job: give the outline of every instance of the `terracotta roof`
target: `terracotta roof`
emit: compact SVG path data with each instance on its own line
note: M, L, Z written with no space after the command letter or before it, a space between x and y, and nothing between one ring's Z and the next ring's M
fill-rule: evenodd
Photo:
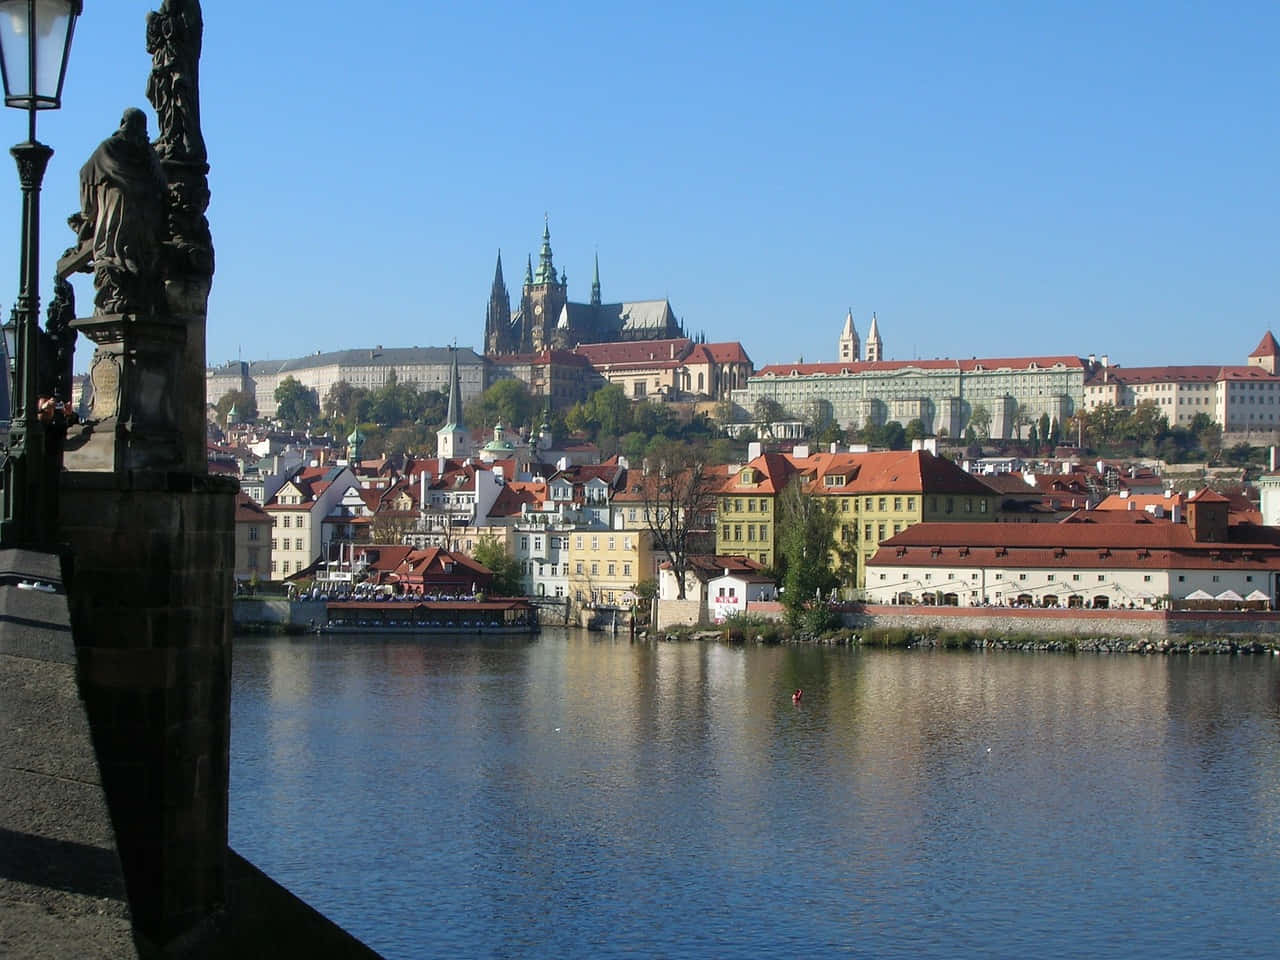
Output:
M1177 507L1183 506L1186 498L1182 493L1175 493L1167 497L1161 494L1133 494L1126 496L1115 494L1109 495L1096 505L1095 510L1102 511L1146 511L1148 507L1160 506L1167 511Z
M237 494L235 518L235 523L271 523L270 515L248 495L242 492Z
M1077 356L1040 356L1042 357L950 359L895 361L777 364L765 366L757 372L756 377L817 376L918 370L928 372L990 372L1002 370L1020 371L1032 369L1052 369L1059 366L1074 370L1084 370L1084 362Z
M577 345L573 352L587 358L594 367L607 365L611 367L626 366L648 367L678 365L693 347L693 343L688 337L668 340L632 341Z
M1159 569L1180 567L1271 570L1280 562L1280 530L1263 533L1248 527L1249 539L1237 539L1234 527L1232 540L1226 543L1196 543L1187 525L1147 521L1143 522L1030 524L950 523L918 523L883 542L871 563L892 566L1012 567L1111 568L1119 566L1143 566Z
M1231 500L1207 487L1194 493L1188 498L1188 502L1198 503L1220 503L1231 504Z
M716 363L736 363L751 364L751 360L740 342L734 341L732 342L712 343L702 344L703 348Z
M1189 365L1134 367L1113 366L1095 368L1085 380L1085 386L1096 386L1105 384L1116 384L1129 385L1134 384L1176 382L1185 383L1212 383L1217 381L1221 372L1224 368L1220 365Z
M1280 347L1272 333L1269 330L1262 338L1257 348L1249 354L1249 358L1274 357L1280 356Z

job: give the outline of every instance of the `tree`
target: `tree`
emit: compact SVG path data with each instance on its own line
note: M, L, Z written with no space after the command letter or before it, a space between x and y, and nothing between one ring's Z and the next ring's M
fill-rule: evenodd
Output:
M807 492L798 478L786 486L778 498L776 547L783 574L783 602L792 625L798 625L822 594L838 585L839 581L832 568L832 556L836 546L835 537L837 518L830 502Z
M258 411L254 394L249 391L229 390L215 403L215 409L219 423L226 426L229 413L234 406L241 421L257 419Z
M305 386L292 376L288 376L279 384L274 392L274 398L277 404L276 418L289 427L300 427L319 418L319 403L314 390Z
M631 405L622 387L616 384L609 384L594 393L590 400L592 418L599 426L600 434L617 439L631 427Z
M769 397L759 397L754 404L753 418L758 427L760 436L773 436L773 423L785 419L786 411L776 399Z
M494 537L486 535L481 537L476 544L472 555L474 559L494 575L489 590L494 596L519 596L523 594L519 565L515 559L507 553L503 545Z
M370 541L375 544L397 545L404 543L405 535L413 531L417 518L384 510L375 514L370 526Z
M914 418L908 422L904 430L904 434L905 440L909 443L929 436L929 434L920 418Z
M678 599L685 599L685 579L690 555L696 551L698 536L713 525L718 478L704 455L682 444L671 442L656 452L659 459L656 469L638 478L643 498L644 521L652 537L653 549L664 554L676 578Z
M500 422L514 433L529 425L536 408L534 400L525 384L518 379L510 378L497 381L488 388L467 408L466 417L472 429L488 431Z
M970 411L969 426L976 432L977 436L988 440L991 422L991 414L988 408L981 404L975 404Z
M347 380L340 380L332 384L324 399L324 414L332 419L339 419L345 422L355 422L356 403L359 394L368 394L363 388L355 388Z

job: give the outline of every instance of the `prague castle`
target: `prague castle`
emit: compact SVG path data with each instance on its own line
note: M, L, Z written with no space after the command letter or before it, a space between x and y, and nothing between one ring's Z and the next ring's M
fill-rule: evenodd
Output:
M538 353L550 349L571 349L579 344L678 339L685 334L666 299L608 303L602 302L598 257L596 261L589 303L570 302L567 293L567 277L563 269L558 275L553 262L548 225L544 225L538 269L534 270L531 256L527 263L518 310L512 315L510 296L504 282L500 252L485 318L484 352L490 356Z

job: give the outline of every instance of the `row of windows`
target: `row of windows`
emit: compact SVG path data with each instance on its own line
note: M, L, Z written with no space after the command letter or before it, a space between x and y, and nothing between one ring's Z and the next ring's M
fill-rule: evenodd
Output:
M725 498L722 502L722 512L727 513L755 512L768 513L770 501L766 498Z
M627 551L632 551L634 542L632 536L622 536L622 550ZM590 538L590 549L594 552L600 550L600 537L593 534ZM607 536L607 551L616 551L617 538L613 536ZM575 549L581 552L584 548L584 536L578 534L575 538Z
M617 576L618 564L609 561L606 565L606 576L611 577ZM577 561L575 567L575 573L579 576L586 576L586 561ZM600 561L591 561L589 565L590 569L590 576L600 576ZM632 565L629 561L621 564L623 578L629 578L632 574ZM567 565L566 563L565 569L567 575Z
M768 524L762 523L758 525L749 523L745 525L746 542L769 542ZM743 541L744 524L721 524L721 541Z
M292 549L300 551L306 549L304 545L304 539L300 538L292 541L287 538L280 540L272 537L271 544L271 548L273 551L278 549L283 550L287 550ZM292 542L294 546L289 546Z

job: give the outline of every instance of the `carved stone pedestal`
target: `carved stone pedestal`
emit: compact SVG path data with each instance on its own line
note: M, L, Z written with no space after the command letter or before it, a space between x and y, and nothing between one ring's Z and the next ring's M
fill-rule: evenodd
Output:
M64 465L70 471L103 472L129 472L141 470L180 470L187 466L183 440L184 378L183 361L188 333L187 318L151 315L117 314L78 319L71 324L97 345L88 375L92 390L92 408L85 422L70 429L64 446Z

